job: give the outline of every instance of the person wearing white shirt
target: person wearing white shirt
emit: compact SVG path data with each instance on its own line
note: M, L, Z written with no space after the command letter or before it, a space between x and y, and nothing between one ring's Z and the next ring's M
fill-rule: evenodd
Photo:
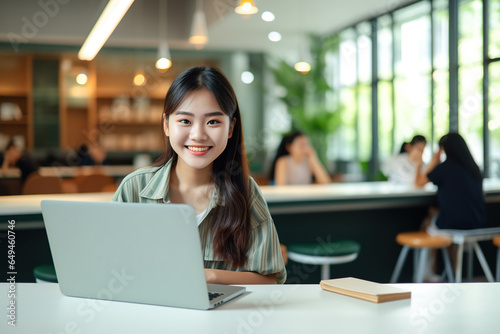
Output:
M424 186L418 177L426 169L426 165L422 161L423 152L427 143L426 138L420 135L415 135L410 142L403 143L399 154L391 158L385 166L384 171L387 176L389 181L394 183L401 184L415 185L419 187Z

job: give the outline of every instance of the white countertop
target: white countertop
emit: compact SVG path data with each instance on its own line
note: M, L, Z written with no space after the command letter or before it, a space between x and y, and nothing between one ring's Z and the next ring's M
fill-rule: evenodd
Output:
M104 165L100 166L66 166L44 167L39 167L39 173L43 176L53 176L65 178L70 178L79 175L86 175L98 173L115 177L122 177L127 175L136 169L136 167L129 165ZM9 168L5 174L0 169L0 179L5 178L18 178L22 175L18 168Z
M62 296L57 284L20 283L16 285L16 327L9 326L5 314L0 322L0 333L84 333L101 334L118 333L123 334L136 333L275 333L356 333L412 334L416 333L443 334L498 333L500 326L500 283L424 284L404 284L394 285L413 291L410 299L377 304L321 290L320 285L273 285L247 286L247 291L244 295L213 310L203 311L121 302L100 301ZM0 283L0 298L2 306L8 305L8 283Z

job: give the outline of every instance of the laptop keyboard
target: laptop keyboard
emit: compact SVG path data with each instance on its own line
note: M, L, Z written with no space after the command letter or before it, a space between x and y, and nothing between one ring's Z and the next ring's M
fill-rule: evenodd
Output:
M220 293L208 292L209 298L209 300L212 300L223 295L224 295L224 293Z

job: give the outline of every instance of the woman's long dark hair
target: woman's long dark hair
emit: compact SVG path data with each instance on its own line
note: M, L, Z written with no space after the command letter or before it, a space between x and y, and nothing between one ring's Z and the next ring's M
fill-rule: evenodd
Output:
M279 158L283 156L289 155L289 150L288 152L287 146L292 143L298 137L303 135L300 131L296 131L291 133L284 136L283 137L281 142L279 146L278 147L276 155L273 161L269 176L269 180L272 181L275 179L274 173L275 174L276 163Z
M426 138L424 136L420 135L415 135L409 143L408 142L404 142L401 147L399 153L403 153L407 152L406 149L406 145L414 145L419 143L423 143L426 144L427 142Z
M447 160L453 161L457 163L463 167L473 178L478 179L482 179L482 174L478 166L475 162L465 141L461 135L457 133L449 133L441 138L439 142L439 146L442 146L446 154Z
M219 70L206 66L196 66L188 69L176 77L166 95L163 113L163 117L168 120L170 114L174 112L191 92L205 90L211 92L224 113L229 117L230 121L236 120L231 138L229 138L225 149L213 164L212 176L216 188L221 196L211 223L215 255L220 256L234 268L242 267L247 261L247 251L250 235L250 218L249 169L245 151L240 111L235 92L226 77ZM177 163L178 155L172 148L169 140L162 130L165 148L162 155L155 161L154 165L162 166L172 159L172 167Z

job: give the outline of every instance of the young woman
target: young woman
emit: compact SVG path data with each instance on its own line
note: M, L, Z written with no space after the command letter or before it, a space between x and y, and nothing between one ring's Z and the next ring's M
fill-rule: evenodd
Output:
M323 184L330 183L331 179L327 172L320 162L314 149L310 144L308 138L300 132L296 131L283 137L274 160L270 174L271 183L278 185L288 185L309 184L313 183L313 176L316 183Z
M152 167L142 168L126 176L113 197L113 201L153 203L184 203L193 206L196 211L203 253L206 279L208 283L230 284L261 284L284 283L286 274L277 234L265 201L256 183L250 177L245 153L240 112L235 93L225 76L216 69L202 66L190 68L179 75L173 82L166 96L163 115L163 127L165 151Z
M430 234L436 234L437 229L466 229L481 228L485 222L485 201L483 193L482 182L483 178L480 170L473 158L464 139L457 133L449 133L441 138L439 142L439 150L435 153L431 162L428 167L426 174L422 177L424 182L430 181L438 186L437 197L439 208L437 214L431 221L431 225L427 229ZM440 164L440 157L443 150L446 155L446 160Z
M387 174L388 180L395 183L421 186L425 185L419 177L425 170L422 159L423 152L427 143L425 137L420 135L415 135L410 142L404 142L399 153L399 154L390 159L385 168L385 173Z

